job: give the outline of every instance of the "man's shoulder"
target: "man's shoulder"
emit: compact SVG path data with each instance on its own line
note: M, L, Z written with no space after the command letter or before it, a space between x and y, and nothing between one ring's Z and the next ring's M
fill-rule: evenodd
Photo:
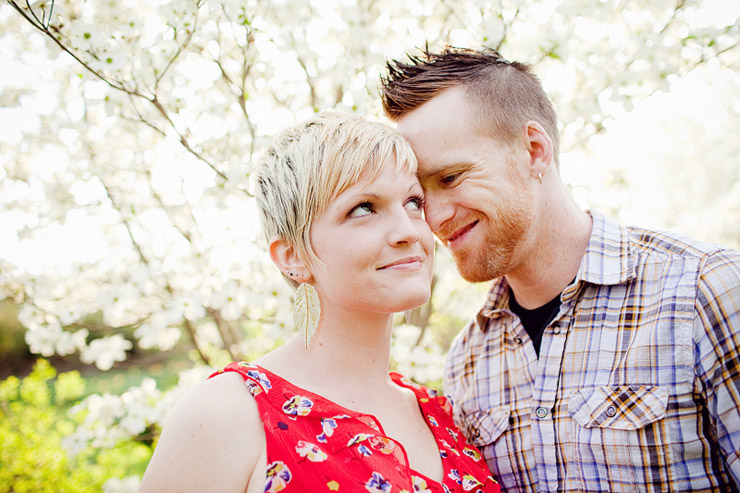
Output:
M655 262L660 263L670 263L676 260L686 261L683 265L691 265L697 276L697 281L700 285L713 284L715 289L722 289L723 284L727 289L736 289L740 284L740 252L728 246L717 243L698 240L682 234L663 230L653 230L636 227L627 227L639 259L637 263Z
M681 233L658 229L651 229L634 226L627 226L626 229L635 248L644 253L662 254L672 256L679 256L704 258L723 253L736 254L739 253L728 246L717 243L699 240Z
M702 259L714 257L733 259L740 258L740 253L729 246L714 242L699 240L683 233L657 228L648 228L635 225L623 225L605 216L597 211L588 211L594 219L594 230L592 234L592 242L599 245L622 244L620 256L628 253L637 254L643 258L654 257L684 257Z
M593 219L592 234L579 273L579 278L595 285L614 285L633 281L648 282L655 286L666 283L675 285L678 276L685 282L703 284L707 283L737 285L736 279L740 276L740 253L725 245L699 240L678 232L634 226L625 226L596 211L589 211Z

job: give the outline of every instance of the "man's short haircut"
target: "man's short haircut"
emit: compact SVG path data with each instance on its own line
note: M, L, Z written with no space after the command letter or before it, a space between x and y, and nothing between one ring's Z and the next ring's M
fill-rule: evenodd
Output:
M326 210L331 201L352 185L367 177L372 181L378 176L388 159L395 160L395 171L416 174L417 162L410 146L395 129L382 123L369 121L361 117L333 111L326 111L286 129L276 136L257 164L255 193L263 231L268 241L278 234L294 246L305 261L315 264L320 262L311 246L310 231L314 219ZM295 286L295 281L287 280Z
M461 87L468 98L476 121L482 131L509 144L518 136L524 123L531 120L539 122L545 129L552 140L555 162L559 161L559 136L556 113L539 80L529 65L504 59L498 52L489 48L477 50L447 46L441 53L434 53L425 48L418 56L408 55L409 63L396 60L387 61L387 74L382 77L382 102L386 114L393 122L422 105L440 93L450 88Z

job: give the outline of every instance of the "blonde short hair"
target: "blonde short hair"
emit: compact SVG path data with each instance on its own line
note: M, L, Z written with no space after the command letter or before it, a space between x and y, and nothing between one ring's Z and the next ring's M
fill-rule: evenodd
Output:
M361 117L333 111L324 111L309 119L286 129L274 139L257 165L255 192L263 231L268 241L277 235L287 240L309 264L320 263L311 245L310 232L313 220L326 210L330 202L365 175L375 180L388 158L395 158L395 171L417 173L417 161L410 146L396 130L385 124L369 121Z

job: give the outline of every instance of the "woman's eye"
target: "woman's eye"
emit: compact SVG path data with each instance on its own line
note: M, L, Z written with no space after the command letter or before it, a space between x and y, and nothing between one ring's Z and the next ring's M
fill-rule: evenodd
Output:
M418 211L423 210L424 204L424 199L420 196L416 196L418 197L413 197L409 199L406 203L406 207L411 210Z
M350 212L349 217L361 217L372 213L373 211L372 205L368 201L363 203L359 204L354 208Z

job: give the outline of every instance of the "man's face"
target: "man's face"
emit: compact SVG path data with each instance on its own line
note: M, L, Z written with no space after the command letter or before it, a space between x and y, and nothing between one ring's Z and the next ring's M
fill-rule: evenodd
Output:
M457 87L441 93L426 103L398 120L398 129L411 144L419 162L420 181L425 193L425 217L433 232L451 251L461 275L467 280L473 282L487 281L508 273L524 261L525 247L533 218L533 200L530 178L527 171L528 155L522 143L508 144L484 134L478 129L464 92Z

